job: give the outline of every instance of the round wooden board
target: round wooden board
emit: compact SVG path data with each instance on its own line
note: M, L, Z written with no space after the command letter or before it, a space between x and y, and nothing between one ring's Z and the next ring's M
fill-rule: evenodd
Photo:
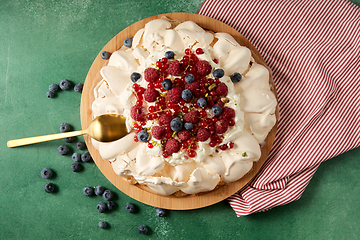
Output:
M183 197L167 196L163 196L155 193L145 186L133 185L123 178L115 174L110 163L102 159L98 152L91 143L91 139L87 134L85 137L86 144L97 166L109 181L125 194L143 203L156 207L175 210L186 210L200 208L214 204L227 198L235 193L246 185L257 173L265 161L271 149L276 133L276 125L269 134L265 144L262 148L262 156L260 160L254 164L253 169L241 179L230 184L219 187L212 191ZM147 18L133 24L122 31L109 41L100 52L105 51L112 53L121 47L125 38L131 37L148 22L165 16L169 18L184 21L190 20L196 23L205 29L217 32L225 32L230 34L242 45L246 46L253 52L253 56L256 62L266 65L263 59L253 45L238 32L229 26L217 20L200 15L188 13L168 13L154 16ZM91 107L94 98L93 88L102 80L100 73L100 69L108 64L108 60L102 60L99 53L92 65L86 78L82 94L81 105L81 120L82 128L86 129L93 118ZM270 82L273 84L272 77ZM273 89L276 94L274 85Z

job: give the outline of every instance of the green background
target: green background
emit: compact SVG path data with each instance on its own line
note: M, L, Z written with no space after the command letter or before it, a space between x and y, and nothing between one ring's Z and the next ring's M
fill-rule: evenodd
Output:
M65 142L60 140L13 149L6 148L6 141L11 139L59 132L59 126L63 121L71 124L75 130L80 130L80 103L81 95L71 90L58 92L56 98L47 100L46 93L50 84L59 82L66 77L74 83L83 82L95 57L106 43L115 35L129 25L149 16L169 12L187 12L196 13L202 4L202 0L123 1L67 0L58 1L40 0L0 0L0 156L0 239L191 239L359 239L360 234L359 205L360 190L359 186L360 148L350 151L322 164L311 181L300 200L262 213L256 213L249 216L238 218L226 201L202 209L187 211L169 211L165 218L160 218L155 215L155 208L135 201L112 186L93 163L82 164L84 170L75 174L69 169L72 162L71 155L62 156L57 153L57 147ZM102 201L100 197L86 197L82 195L82 187L102 185L115 192L117 208L110 213L100 214L96 209L97 202ZM44 193L43 186L49 180L41 179L40 170L45 167L55 170L55 175L51 180L57 187L56 193L51 194ZM127 213L123 208L128 201L137 205L138 211L133 214ZM147 225L151 231L146 235L137 234L137 227L142 224ZM97 225L101 219L110 224L109 229L100 229ZM74 143L66 145L71 146L73 152L79 152ZM359 5L360 0L353 1Z

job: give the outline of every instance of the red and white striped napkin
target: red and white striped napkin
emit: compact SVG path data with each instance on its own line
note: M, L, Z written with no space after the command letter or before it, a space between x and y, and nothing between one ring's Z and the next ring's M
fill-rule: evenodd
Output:
M253 43L272 70L279 100L280 116L277 135L273 147L267 160L256 177L243 189L228 199L238 217L269 209L299 199L321 162L360 146L360 8L346 0L301 0L297 1L287 0L266 1L262 0L205 0L198 13L224 22L237 30Z

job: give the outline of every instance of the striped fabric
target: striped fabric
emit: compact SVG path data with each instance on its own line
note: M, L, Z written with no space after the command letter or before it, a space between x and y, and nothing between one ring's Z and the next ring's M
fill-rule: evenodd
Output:
M322 161L329 159L349 150L360 146L360 10L356 5L344 0L301 0L297 1L287 0L266 1L262 0L206 0L200 8L199 13L219 20L235 28L254 44L272 70L274 80L278 93L280 117L276 139L269 156L259 173L246 187L228 199L238 217L269 209L299 199L310 180Z

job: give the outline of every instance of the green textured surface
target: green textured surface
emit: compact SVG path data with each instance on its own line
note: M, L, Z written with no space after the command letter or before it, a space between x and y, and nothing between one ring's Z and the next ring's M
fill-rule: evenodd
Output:
M156 217L154 208L133 200L118 190L103 176L94 163L83 164L83 171L75 174L69 169L72 161L70 156L60 156L57 152L57 147L65 142L61 140L13 149L6 148L6 141L11 139L59 132L59 123L68 122L76 129L80 129L80 94L71 90L59 92L55 99L47 99L45 94L50 84L58 82L65 77L76 83L83 82L95 57L106 43L115 35L129 25L141 19L154 15L167 12L187 12L196 13L202 4L202 0L162 1L103 1L87 0L61 1L33 0L0 0L0 125L2 133L0 135L0 181L1 185L0 204L0 239L155 239L359 239L360 234L359 205L360 189L359 171L360 167L360 147L323 163L311 181L300 200L284 206L277 207L267 212L253 214L246 217L237 218L230 206L225 201L202 209L187 211L170 211L165 218ZM117 208L111 213L101 214L97 212L96 205L100 197L87 198L82 195L82 187L102 185L116 193ZM57 187L57 191L52 194L45 193L43 187L47 180L41 178L40 171L45 167L53 169L56 174L51 180ZM123 207L128 202L134 202L140 210L134 214L128 214ZM147 236L137 234L137 227L144 223L151 229ZM110 228L103 230L96 226L101 219L109 223ZM76 152L74 144L68 144ZM355 1L359 6L360 0Z

